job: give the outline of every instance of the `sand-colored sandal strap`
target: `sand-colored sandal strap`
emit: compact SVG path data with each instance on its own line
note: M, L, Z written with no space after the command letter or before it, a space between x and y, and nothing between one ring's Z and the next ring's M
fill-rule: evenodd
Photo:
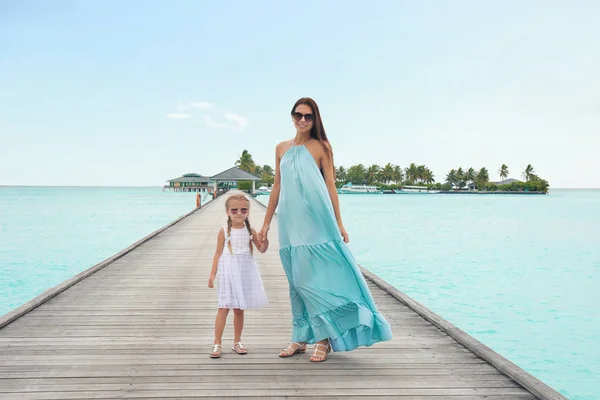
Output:
M234 345L234 349L238 351L242 351L243 350L247 351L247 350L243 345L241 342L236 342Z

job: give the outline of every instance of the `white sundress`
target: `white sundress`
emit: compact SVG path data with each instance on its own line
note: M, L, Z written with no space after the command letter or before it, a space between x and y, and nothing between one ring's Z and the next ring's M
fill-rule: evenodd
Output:
M227 236L227 226L224 225L225 243L222 254L219 259L218 264L218 269L216 278L218 291L218 308L230 308L247 309L258 308L267 304L267 298L259 271L253 256L251 253L250 240L251 236L246 228L237 229L231 228L231 235ZM227 243L231 242L231 253Z

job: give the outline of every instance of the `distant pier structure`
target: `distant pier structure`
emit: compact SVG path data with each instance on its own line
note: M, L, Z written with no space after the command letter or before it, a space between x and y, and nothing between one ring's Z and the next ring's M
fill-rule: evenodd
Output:
M167 181L169 185L165 185L163 189L166 190L172 190L176 192L202 192L211 193L214 189L213 185L213 181L208 177L195 173L186 173L180 177L172 179Z
M226 191L232 188L238 188L238 182L243 181L252 181L252 187L251 193L254 194L256 190L256 182L262 180L257 176L237 167L233 167L228 169L210 177L195 173L187 173L177 178L171 179L166 182L169 184L163 186L163 191L170 190L177 192L195 192L214 193L220 191Z

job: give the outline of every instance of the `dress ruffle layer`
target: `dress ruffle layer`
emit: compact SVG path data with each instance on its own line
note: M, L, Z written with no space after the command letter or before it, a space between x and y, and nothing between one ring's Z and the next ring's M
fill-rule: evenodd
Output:
M378 342L392 339L393 335L389 324L382 315L378 313L371 297L370 292L362 274L347 246L340 240L334 240L327 243L289 246L280 250L281 259L290 283L290 294L294 316L292 341L312 343L329 338L334 351L349 351L361 346L370 346Z

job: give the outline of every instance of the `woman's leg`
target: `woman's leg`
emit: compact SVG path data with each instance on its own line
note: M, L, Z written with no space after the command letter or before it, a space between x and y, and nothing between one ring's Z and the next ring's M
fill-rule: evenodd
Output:
M324 339L316 343L313 349L313 352L310 358L310 362L321 362L326 361L328 354L331 350L331 347L328 339Z

